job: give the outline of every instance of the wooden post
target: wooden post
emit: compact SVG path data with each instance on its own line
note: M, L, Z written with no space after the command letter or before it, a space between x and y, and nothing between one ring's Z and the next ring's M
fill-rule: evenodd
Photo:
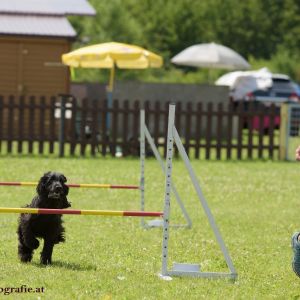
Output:
M80 155L84 156L85 154L86 147L87 143L86 128L87 124L88 126L87 120L89 112L89 105L87 97L82 100L81 113L80 132Z
M7 146L7 151L8 153L12 153L13 148L12 145L14 137L14 111L15 101L15 97L11 95L10 97L9 95L8 112L8 132L7 141L8 139Z
M195 138L195 158L199 159L200 157L201 138L201 133L202 127L201 129L202 121L202 114L203 116L202 109L202 104L200 101L197 105L196 117L196 121Z
M192 117L193 115L192 103L190 102L188 102L186 107L185 120L185 142L184 146L188 156L190 156L190 152L191 132Z
M55 107L56 99L53 95L50 100L50 104L49 109L50 110L49 117L49 153L52 154L54 153L54 145L56 132L55 111Z
M239 101L237 109L239 119L238 126L237 145L237 159L242 159L242 150L243 146L242 137L243 130L245 118L245 109L243 101Z
M282 160L286 160L287 158L287 138L288 118L288 105L287 103L283 103L282 105L281 103L280 114L280 129L279 148L279 159Z
M218 103L217 108L217 121L216 140L216 156L217 160L219 160L221 159L222 143L222 128L224 110L223 109L223 103Z
M254 119L257 115L257 110L255 110L253 101L252 100L249 104L248 109L248 138L247 153L248 159L252 159L253 157L253 121Z
M91 134L91 153L94 157L96 153L96 149L98 149L99 138L98 137L99 133L98 124L99 126L98 113L98 99L93 99L92 104L92 110L91 115L92 115Z
M113 102L112 109L112 116L111 127L112 125L111 132L111 142L110 151L112 156L115 156L116 154L117 145L118 127L118 118L119 108L119 104L118 100L115 99Z
M269 114L269 129L268 127L269 135L269 156L272 160L274 156L274 137L275 119L275 115L276 117L275 110L275 105L273 102L270 107Z
M128 119L129 113L129 101L127 100L126 99L123 103L123 117L122 134L122 140L123 156L125 156L129 154L128 140L128 123L129 117Z
M33 143L35 139L35 130L34 126L35 120L35 112L36 106L35 97L33 96L30 97L29 110L29 126L28 130L29 136L28 151L31 155L33 152Z
M59 157L64 157L64 150L65 134L64 136L65 128L65 114L66 106L65 108L66 102L66 95L60 95L61 99L60 104L60 118L59 137Z
M140 103L137 99L134 103L133 111L132 136L133 140L132 149L134 155L137 156L139 155L139 143L138 138L139 134L140 112Z
M264 141L263 136L264 138L264 116L266 111L266 107L262 104L258 105L258 118L259 122L258 135L259 139L258 140L258 158L263 158Z
M101 139L102 151L102 155L105 156L106 156L106 147L108 142L108 138L107 131L108 131L107 124L107 118L109 113L108 110L108 104L107 100L105 100L102 102L101 109L101 135L102 141Z
M39 117L39 151L38 149L39 154L43 154L44 149L45 133L45 115L46 106L45 97L41 97L40 99L40 103L39 108L40 106Z
M213 103L211 102L210 101L207 105L206 123L206 142L205 149L206 147L205 153L205 157L206 159L210 159L211 149L212 149L211 144L212 134L211 136L212 126L213 108Z
M235 117L234 112L234 105L232 101L231 101L228 106L227 125L227 134L226 136L227 140L226 155L227 159L231 159L232 150L232 146L233 126L233 118Z
M156 101L154 105L154 135L153 140L154 138L154 143L159 146L159 140L160 134L159 130L160 120L160 113L161 109L160 106L160 102L158 101ZM149 114L146 109L146 116L150 115ZM147 103L148 107L150 105L148 101Z
M18 153L21 154L23 149L24 131L24 117L25 103L24 96L21 96L19 99L19 116L18 123L19 121L18 136Z

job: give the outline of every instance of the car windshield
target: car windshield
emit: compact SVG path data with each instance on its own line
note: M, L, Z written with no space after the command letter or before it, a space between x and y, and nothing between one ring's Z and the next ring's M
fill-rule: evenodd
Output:
M294 87L291 81L289 80L283 79L273 78L273 84L272 88L273 90L282 92L291 93L294 91Z

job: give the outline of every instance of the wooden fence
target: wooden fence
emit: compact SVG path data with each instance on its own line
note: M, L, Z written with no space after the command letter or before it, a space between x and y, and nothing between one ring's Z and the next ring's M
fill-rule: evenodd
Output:
M68 155L110 155L115 156L118 151L124 156L131 155L139 155L139 120L141 107L145 108L146 123L153 138L160 151L165 155L166 149L165 137L167 130L168 104L133 101L122 101L114 100L111 106L104 100L94 100L84 99L79 103L74 99L66 97L53 97L49 99L33 97L26 98L22 97L17 99L13 97L6 99L0 96L0 154L14 153L19 154L57 154L61 156ZM205 159L271 159L278 158L279 148L279 135L278 131L279 109L274 106L268 107L251 103L247 105L241 102L237 107L232 104L225 105L221 103L217 104L188 103L184 105L178 102L176 106L176 127L183 141L186 151L190 157ZM150 148L147 153L151 154Z

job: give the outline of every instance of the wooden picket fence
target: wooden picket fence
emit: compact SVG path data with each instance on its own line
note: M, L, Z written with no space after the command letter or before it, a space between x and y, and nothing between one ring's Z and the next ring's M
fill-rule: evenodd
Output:
M62 156L67 155L100 155L105 156L120 153L124 156L133 155L139 155L140 108L145 108L146 123L153 138L160 151L164 155L166 151L166 137L168 118L168 103L131 101L122 101L114 100L110 106L106 100L98 100L83 99L80 103L75 99L67 95L48 99L44 97L24 97L16 98L12 96L6 99L0 96L0 154L53 154ZM216 105L212 103L207 103L176 103L176 127L183 141L186 150L189 156L199 159L277 159L279 150L279 135L278 131L279 109L274 106L267 107L260 105L240 103L236 106L230 103L226 105L220 103ZM147 153L151 154L150 148Z

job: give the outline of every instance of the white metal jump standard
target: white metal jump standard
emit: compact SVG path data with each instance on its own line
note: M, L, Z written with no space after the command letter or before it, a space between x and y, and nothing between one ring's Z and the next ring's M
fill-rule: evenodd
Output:
M146 146L146 141L148 142L152 150L155 157L159 164L164 175L166 175L165 167L164 163L154 142L145 123L145 111L141 109L140 114L140 168L141 172L140 179L140 185L141 207L141 211L144 211L145 207L145 193L144 195L145 187L145 168ZM184 227L191 228L192 224L191 218L186 210L184 205L176 189L175 185L171 183L171 189L186 221L186 224L172 224L169 226L176 227ZM151 220L145 223L144 218L141 218L141 226L145 228L160 227L164 226L162 220Z
M174 124L175 116L175 105L171 104L169 107L168 132L166 166L165 193L165 200L163 220L163 234L162 257L162 270L160 276L163 278L167 276L185 276L211 278L229 278L234 280L237 279L237 273L234 267L228 251L225 245L206 200L204 197L197 179L185 150L179 136ZM172 168L173 147L174 141L183 160L199 199L200 203L204 210L217 241L222 251L225 260L230 271L229 273L219 272L201 272L199 264L175 263L172 270L168 270L168 250L170 218L170 194L171 190Z

